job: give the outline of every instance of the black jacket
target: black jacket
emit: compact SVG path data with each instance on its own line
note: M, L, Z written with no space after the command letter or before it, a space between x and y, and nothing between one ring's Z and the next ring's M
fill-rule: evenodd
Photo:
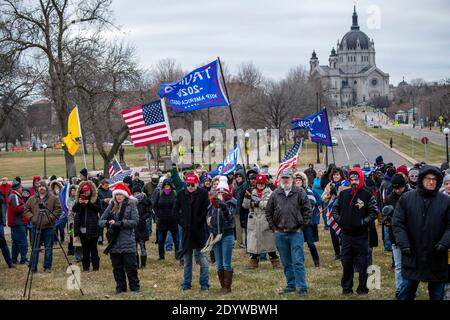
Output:
M112 199L112 191L109 189L106 190L101 187L101 186L97 189L98 193L98 197L100 201L101 210L100 211L100 216L108 206L109 205L109 201L107 204L104 200L105 199Z
M156 223L159 230L167 230L172 228L172 227L177 225L177 216L173 209L174 209L176 198L176 192L172 190L169 195L164 194L163 190L159 190L155 194L153 202L153 209L155 213L156 217Z
M372 196L371 192L364 188L364 176L361 170L357 169L350 171L349 175L353 172L357 172L360 179L359 189L355 192L351 189L342 190L339 194L337 200L335 201L332 213L334 219L344 234L352 236L369 235L369 226L376 218L378 211L376 199Z
M394 211L398 202L398 201L403 194L412 190L409 186L407 183L405 189L403 193L399 195L393 191L390 193L386 199L385 204L385 206L391 205L394 209ZM391 244L397 245L397 242L394 235L392 226L388 229L389 231L389 240L393 243Z
M80 228L86 228L86 232L85 235L89 238L94 238L99 236L99 230L98 225L99 219L99 215L101 208L100 202L97 196L97 191L94 184L90 181L82 181L79 186L77 190L76 201L72 209L73 212L76 213L74 219L74 235L79 236L83 235ZM91 191L92 193L88 203L86 204L81 204L79 201L81 190L84 184L89 184L91 187Z
M216 200L218 207L213 206L213 204L209 205L207 219L210 232L216 235L220 233L225 235L234 233L235 224L235 220L234 218L237 206L237 202L235 198L231 198L230 200L224 201Z
M150 217L151 211L150 201L148 199L144 193L142 193L136 198L138 201L137 208L139 215L139 221L138 225L135 230L135 233L136 241L148 241L149 239L149 233L147 229L147 224L146 220Z
M450 245L450 197L438 192L443 180L442 176L437 168L427 166L420 171L417 189L406 193L399 199L394 213L392 227L397 243L401 250L408 248L411 250L411 255L407 256L402 253L402 276L410 280L429 281L446 281L448 276L448 249ZM430 192L425 191L422 183L424 176L429 173L431 173L438 177L437 190ZM437 253L435 247L438 243L447 249L442 252Z
M285 190L280 187L275 190L270 197L266 209L266 217L270 228L275 227L275 229L281 232L296 232L311 224L312 216L312 206L304 189L293 185L291 190L286 197Z
M190 195L188 191L184 189L178 192L174 208L174 212L179 218L180 223L183 228L182 252L180 258L186 251L190 251L194 249L202 249L205 245L209 234L206 221L207 211L209 205L208 192L204 189L199 187Z
M249 211L249 209L243 208L242 204L244 200L245 191L248 189L248 185L245 181L241 184L236 186L236 187L233 191L233 197L236 199L237 203L237 207L236 214L239 214L240 224L242 228L246 228Z

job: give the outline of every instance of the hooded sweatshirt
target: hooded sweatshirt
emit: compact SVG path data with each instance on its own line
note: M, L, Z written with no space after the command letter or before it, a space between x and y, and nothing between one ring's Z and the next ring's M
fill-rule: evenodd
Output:
M375 199L370 192L364 188L364 174L360 168L354 167L349 173L349 177L353 173L357 173L359 177L359 185L355 190L354 188L343 190L338 196L338 198L333 207L333 216L336 222L345 234L353 236L368 234L368 227L370 222L375 220L378 213L377 204Z

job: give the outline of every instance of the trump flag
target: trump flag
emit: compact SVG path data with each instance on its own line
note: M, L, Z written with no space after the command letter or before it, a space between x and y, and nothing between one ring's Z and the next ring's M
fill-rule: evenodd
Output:
M313 114L303 119L295 119L291 121L292 126L292 130L304 129L308 129L311 137L311 141L317 143L321 143L327 146L332 146L331 138L331 134L329 124L327 112L326 107L321 111Z

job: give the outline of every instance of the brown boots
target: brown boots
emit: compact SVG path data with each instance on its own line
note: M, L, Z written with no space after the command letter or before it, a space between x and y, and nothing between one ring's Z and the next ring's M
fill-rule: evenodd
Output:
M276 259L270 259L273 269L280 269L281 267L280 261L279 258L274 258Z
M231 292L232 279L233 275L233 271L217 271L218 275L221 286L221 293L225 294Z
M256 269L258 268L259 260L257 259L250 259L248 265L247 264L247 269L254 270L252 269Z

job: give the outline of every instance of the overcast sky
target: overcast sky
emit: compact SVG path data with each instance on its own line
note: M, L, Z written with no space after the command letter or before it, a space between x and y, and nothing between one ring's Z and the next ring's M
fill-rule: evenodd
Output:
M174 57L184 70L190 70L202 63L212 61L218 56L227 63L232 73L236 73L240 63L253 61L266 77L277 79L284 77L290 68L300 65L309 68L309 59L314 48L317 52L321 65L327 64L331 49L350 29L353 5L356 4L360 27L375 43L377 67L390 74L390 83L397 85L403 76L408 81L414 78L423 78L428 81L450 77L450 0L398 0L394 1L382 0L376 1L328 0L138 0L114 0L113 7L116 24L121 27L122 32L115 31L113 35L135 46L140 64L149 68L159 60Z

